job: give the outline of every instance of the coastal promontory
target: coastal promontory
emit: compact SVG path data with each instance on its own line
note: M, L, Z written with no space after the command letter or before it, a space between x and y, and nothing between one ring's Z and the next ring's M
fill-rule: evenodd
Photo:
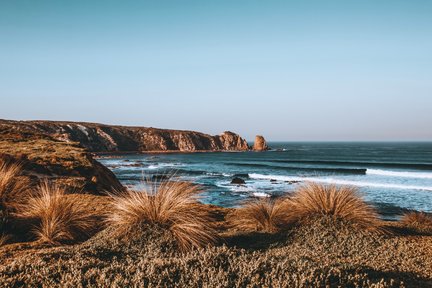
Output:
M207 151L248 151L249 147L246 140L241 137L237 134L227 131L215 136L193 131L161 129L156 128L109 125L92 123L74 122L46 121L22 121L0 120L0 133L4 133L20 135L43 135L62 142L77 142L81 147L85 148L90 152L162 152L177 151L184 152Z
M227 131L215 136L193 131L174 130L140 127L115 126L91 123L62 122L48 121L22 121L0 120L0 161L20 163L23 169L23 176L35 182L48 177L50 180L66 186L77 192L96 194L103 194L107 191L118 190L123 188L113 173L94 158L94 153L154 152L186 152L209 151L248 151L249 147L245 139L234 133Z

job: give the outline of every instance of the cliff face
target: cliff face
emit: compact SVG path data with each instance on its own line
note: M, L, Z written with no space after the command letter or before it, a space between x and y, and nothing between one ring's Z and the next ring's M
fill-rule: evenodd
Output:
M36 182L44 177L66 185L76 191L89 192L95 194L102 194L106 191L123 189L121 185L112 172L94 159L90 152L134 152L157 151L183 151L187 152L200 151L244 151L249 149L247 142L237 134L230 132L225 132L220 135L214 136L192 131L166 130L161 129L138 127L111 126L101 124L45 121L18 121L0 120L0 161L18 161L23 164L24 174Z
M193 131L171 130L141 127L114 126L91 123L62 122L48 121L18 121L0 120L0 137L3 134L42 138L47 137L57 140L67 142L77 142L83 147L92 152L120 152L171 151L183 151L187 152L200 151L221 151L225 150L230 151L245 151L249 149L247 142L237 134L230 132L225 132L220 135L213 136Z

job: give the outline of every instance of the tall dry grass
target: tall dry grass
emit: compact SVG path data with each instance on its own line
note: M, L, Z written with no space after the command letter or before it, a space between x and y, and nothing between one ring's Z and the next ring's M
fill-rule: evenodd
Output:
M12 162L4 160L0 160L0 236L0 244L4 244L10 236L9 234L15 234L15 225L12 223L16 212L28 196L30 185L28 178L21 176L22 170L22 166L17 162Z
M29 189L29 181L25 178L19 176L22 172L22 166L18 163L14 163L7 161L0 161L0 210L5 211L11 211L15 210L27 193Z
M184 251L190 250L194 247L203 247L217 240L217 234L213 227L212 220L206 208L201 206L198 202L198 194L202 191L198 186L188 182L182 182L164 181L158 184L147 182L142 190L138 191L124 191L110 196L113 198L113 208L109 215L107 220L109 225L114 228L118 235L126 235L130 231L145 224L156 225L169 230L175 238L180 249Z
M6 244L9 239L9 236L8 235L0 234L0 247Z
M73 198L67 196L64 187L44 181L39 186L35 192L28 200L25 206L20 209L18 215L23 218L27 218L31 222L35 223L33 231L38 240L42 242L57 245L63 243L67 243L85 239L95 224L95 213L86 206L77 205Z
M286 227L288 221L287 217L286 208L287 208L282 199L278 199L274 200L270 199L260 199L248 203L237 209L227 217L230 225L240 230L249 232L256 231L270 233L275 233Z
M413 230L419 233L426 234L432 234L432 215L422 212L410 212L403 215L400 222L403 226Z
M296 222L300 222L313 216L327 215L336 218L345 220L353 224L369 231L384 232L382 224L375 209L363 201L357 188L348 186L322 185L314 183L309 183L300 187L293 196L284 201L286 207L285 211L290 215L287 217Z

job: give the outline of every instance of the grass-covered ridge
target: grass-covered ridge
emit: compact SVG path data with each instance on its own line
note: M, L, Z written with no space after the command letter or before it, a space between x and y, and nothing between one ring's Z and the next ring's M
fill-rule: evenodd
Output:
M323 186L312 184L302 187L289 197L250 203L236 209L226 209L198 203L199 186L183 182L164 182L160 185L148 185L141 191L120 191L111 197L68 193L56 184L46 183L26 189L27 197L9 215L19 223L20 229L28 230L27 237L19 243L14 243L13 229L2 229L1 234L8 238L0 249L0 287L28 286L33 287L104 287L108 286L121 287L135 286L146 287L430 287L432 279L432 237L413 230L408 224L416 221L426 225L429 216L407 216L403 222L383 223L371 207L364 202L355 190L348 187ZM10 174L7 166L0 178ZM383 229L394 233L380 233Z
M75 142L68 142L56 140L44 135L22 134L21 132L16 135L14 131L2 131L3 127L0 124L0 163L5 162L19 164L22 169L21 176L25 176L30 180L34 182L40 179L47 178L60 184L76 190L81 190L95 194L103 193L104 190L121 189L121 184L110 170L95 160L91 154Z

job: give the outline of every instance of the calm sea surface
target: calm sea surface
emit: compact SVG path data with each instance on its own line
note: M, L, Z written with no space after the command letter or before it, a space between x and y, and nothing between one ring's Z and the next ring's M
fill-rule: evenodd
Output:
M303 181L313 181L327 184L350 185L358 187L367 201L377 206L382 214L390 218L402 212L404 208L432 212L432 143L311 143L275 142L269 144L272 150L265 152L237 152L174 154L148 154L124 155L109 159L100 159L100 161L114 172L123 184L137 186L143 178L175 172L179 179L192 181L203 185L205 189L203 202L229 207L234 207L251 198L275 196L292 192ZM231 185L231 180L237 174L246 181L246 185Z

